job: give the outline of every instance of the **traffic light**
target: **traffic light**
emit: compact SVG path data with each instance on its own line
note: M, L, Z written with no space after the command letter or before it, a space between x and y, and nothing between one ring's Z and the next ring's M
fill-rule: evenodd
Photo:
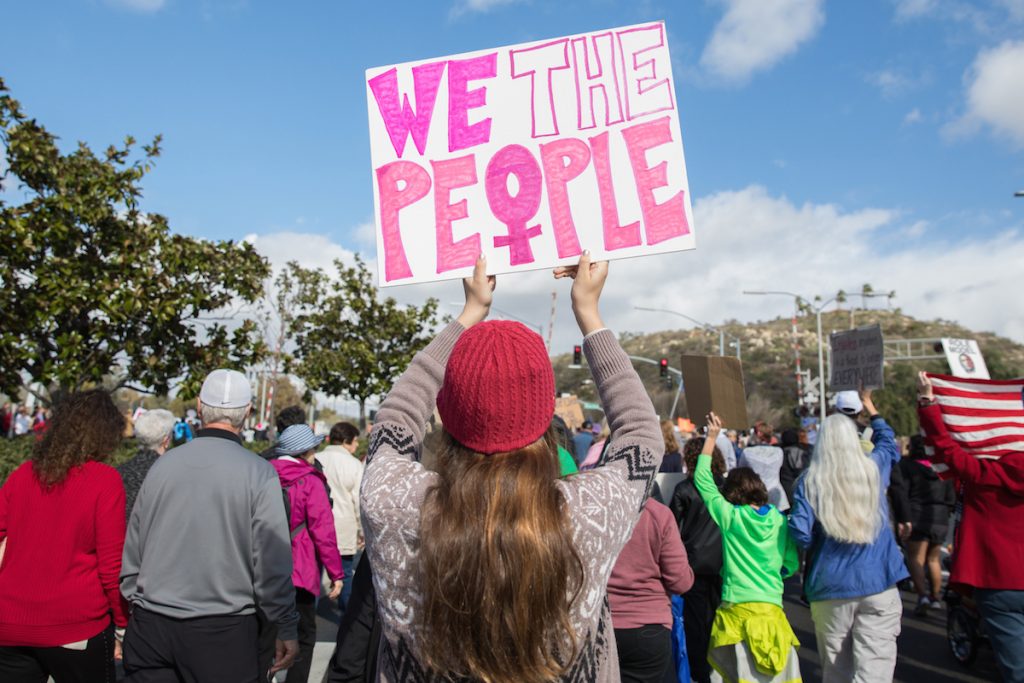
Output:
M573 348L573 365L582 365L582 347L579 345L575 345Z
M660 375L663 379L668 376L668 358L661 358L659 363L660 371Z

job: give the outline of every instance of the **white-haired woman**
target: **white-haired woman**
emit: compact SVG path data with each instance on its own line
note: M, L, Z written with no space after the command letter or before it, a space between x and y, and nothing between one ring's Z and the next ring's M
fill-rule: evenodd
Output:
M870 419L872 450L862 443L855 414L838 413L825 418L808 469L797 482L789 523L792 536L800 546L809 549L811 566L805 585L812 612L824 683L850 681L875 683L892 680L897 654L896 640L901 630L902 603L896 584L909 576L888 521L886 494L892 469L901 456L891 428L877 413L869 390L861 391L862 406Z
M126 493L126 519L130 518L136 497L148 472L159 456L166 452L171 442L176 419L170 411L163 409L156 409L143 412L135 420L133 426L134 436L139 448L138 452L134 457L117 467L122 479Z

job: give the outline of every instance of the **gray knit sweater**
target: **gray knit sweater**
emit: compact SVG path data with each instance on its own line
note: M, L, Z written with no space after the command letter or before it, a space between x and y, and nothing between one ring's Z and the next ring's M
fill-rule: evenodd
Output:
M616 649L606 591L607 581L617 556L630 537L660 463L663 443L658 420L639 378L610 330L603 330L588 336L583 345L614 437L598 467L559 482L572 520L574 542L586 569L583 589L571 608L571 620L582 641L580 653L562 680L574 683L618 683L619 677ZM419 639L430 635L417 633L415 616L423 598L414 579L420 511L427 491L438 476L417 463L417 454L443 378L449 354L464 328L453 322L416 357L382 404L371 437L369 454L361 489L362 516L384 635L378 663L379 680L391 683L442 681L424 669L417 656Z

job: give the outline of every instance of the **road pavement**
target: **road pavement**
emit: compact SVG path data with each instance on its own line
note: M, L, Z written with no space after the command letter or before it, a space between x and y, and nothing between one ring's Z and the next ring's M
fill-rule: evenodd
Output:
M945 622L946 610L932 610L924 618L912 615L916 597L904 592L904 615L901 634L898 643L898 658L894 681L898 683L965 683L998 682L1000 678L992 651L986 644L981 647L977 660L970 668L961 667L951 655L946 639ZM802 644L799 650L802 676L805 683L821 683L821 671L809 609L798 601L798 591L788 584L784 607L793 628ZM318 615L318 640L309 682L317 683L321 681L333 651L337 626Z

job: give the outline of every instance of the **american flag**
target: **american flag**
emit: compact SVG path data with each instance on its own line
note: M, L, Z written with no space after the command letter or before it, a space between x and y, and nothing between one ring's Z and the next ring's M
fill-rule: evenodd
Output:
M1016 452L1024 452L1024 379L1008 380L988 380L928 374L947 430L966 452L980 458L996 458Z

